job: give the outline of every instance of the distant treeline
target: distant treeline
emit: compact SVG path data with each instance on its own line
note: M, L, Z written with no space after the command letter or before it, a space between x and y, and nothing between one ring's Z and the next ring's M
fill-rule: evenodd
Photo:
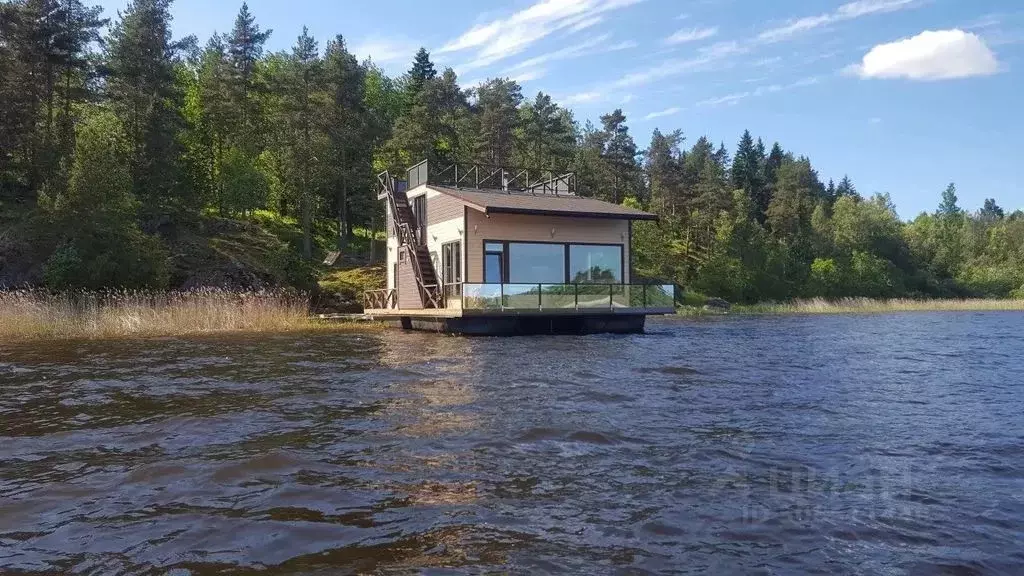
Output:
M647 150L638 149L620 109L600 117L600 125L581 124L543 92L525 100L516 81L498 78L464 90L450 68L439 72L421 48L407 74L392 79L370 60L359 63L340 34L322 44L303 30L290 51L264 53L271 30L261 28L244 3L230 33L209 38L201 47L196 37L173 38L169 0L135 0L108 27L100 7L86 7L77 0L11 0L0 7L0 212L25 214L50 287L159 286L168 284L166 239L174 230L213 216L244 219L259 210L298 218L305 235L294 257L313 259L316 222L336 222L338 247L343 247L357 228L380 229L383 223L374 174L385 169L400 171L424 159L442 163L468 161L578 172L579 193L650 209L662 215L662 223L637 225L635 265L639 275L738 301L779 300L802 296L1007 296L1024 285L1024 214L1007 214L991 199L978 212L963 211L950 184L935 212L906 223L899 220L888 196L860 197L849 178L825 184L807 159L743 134L735 153L703 136L684 149L684 134L655 132ZM0 267L4 234L0 230Z

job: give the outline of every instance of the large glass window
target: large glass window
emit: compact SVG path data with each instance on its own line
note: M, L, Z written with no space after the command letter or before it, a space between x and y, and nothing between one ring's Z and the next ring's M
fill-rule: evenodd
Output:
M595 245L570 245L570 264L569 283L589 283L606 284L619 283L623 282L622 263L622 246L612 245L599 246Z
M565 246L561 244L519 243L508 243L508 254L509 262L508 266L509 278L507 282L521 284L536 284L563 283L565 279Z

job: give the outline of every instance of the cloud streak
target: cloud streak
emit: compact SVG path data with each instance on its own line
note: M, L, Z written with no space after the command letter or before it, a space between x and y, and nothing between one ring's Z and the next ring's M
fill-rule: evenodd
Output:
M653 120L658 118L670 116L675 115L681 112L683 108L677 107L672 107L667 109L660 111L650 113L646 115L643 119L647 121Z
M683 29L678 31L665 39L663 43L667 45L676 45L693 42L710 38L716 35L719 31L718 27L706 27L704 28L695 28Z
M519 62L509 67L505 72L508 73L523 69L538 67L552 62L572 59L597 54L624 50L636 47L636 42L626 41L615 44L609 44L611 34L603 34L580 43Z
M787 40L801 33L832 24L855 19L865 16L896 11L912 7L919 0L856 0L842 5L833 12L791 20L783 25L762 31L757 37L757 41L763 43L774 43Z
M754 98L786 91L802 87L806 87L820 83L821 77L813 76L798 80L789 84L774 84L762 86L754 90L733 93L718 97L711 98L695 103L699 107L712 107L729 106L737 104L741 101L750 98Z
M522 52L534 44L559 30L579 31L600 23L603 14L636 4L643 0L541 0L504 18L495 19L485 24L475 26L449 42L436 51L440 54L476 50L474 59L459 68L467 70L486 66Z

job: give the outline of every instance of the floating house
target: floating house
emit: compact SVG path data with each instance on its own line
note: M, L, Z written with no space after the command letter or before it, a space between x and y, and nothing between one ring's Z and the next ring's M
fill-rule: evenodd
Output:
M365 293L365 314L407 328L466 334L590 333L597 332L634 333L643 331L646 315L674 313L674 287L634 282L632 271L632 222L658 219L654 214L592 198L576 196L576 175L460 164L439 166L425 161L410 169L404 181L382 172L379 199L387 204L387 289Z

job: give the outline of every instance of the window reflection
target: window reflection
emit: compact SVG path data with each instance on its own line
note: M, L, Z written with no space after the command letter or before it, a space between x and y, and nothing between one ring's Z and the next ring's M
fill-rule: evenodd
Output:
M610 245L605 246L589 245L570 245L570 282L577 283L589 283L606 284L619 283L623 282L622 265L622 247Z
M509 282L534 284L547 283L560 283L565 281L565 247L561 244L520 243L508 243L509 271Z

